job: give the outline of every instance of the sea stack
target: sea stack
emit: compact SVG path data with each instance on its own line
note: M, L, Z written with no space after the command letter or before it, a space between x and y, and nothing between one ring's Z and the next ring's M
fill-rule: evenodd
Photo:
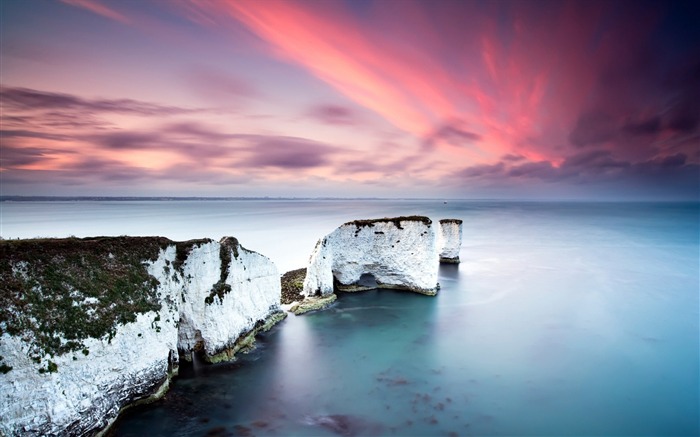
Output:
M107 427L125 406L165 393L172 374L177 373L179 358L190 359L195 353L204 361L214 362L231 358L236 351L251 344L255 333L270 326L285 316L280 309L280 283L277 268L268 258L244 248L233 238L225 238L219 242L208 239L178 242L156 237L84 238L0 241L0 317L0 435L81 435L92 434Z
M459 258L459 248L461 244L461 220L451 220L459 225L456 232L448 225L449 232L443 232L443 226L436 227L430 218L422 216L401 217L351 221L344 224L318 242L311 255L302 293L307 297L324 296L334 293L334 287L341 291L359 291L376 288L403 289L427 295L436 295L438 288L437 280L440 255L445 252L451 258Z
M459 256L462 240L462 227L463 221L459 219L442 219L440 222L440 232L441 250L439 255L441 263L452 263L457 264L461 262Z

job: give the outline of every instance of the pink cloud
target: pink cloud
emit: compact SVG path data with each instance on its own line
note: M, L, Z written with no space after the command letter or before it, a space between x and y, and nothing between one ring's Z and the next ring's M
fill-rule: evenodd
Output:
M172 105L129 99L104 99L11 87L2 87L4 142L14 148L13 161L19 169L58 168L76 161L66 150L66 143L91 153L98 159L163 175L192 161L216 167L222 174L240 176L234 166L281 181L303 175L338 180L358 172L368 182L386 181L417 174L437 186L445 175L456 175L469 182L491 178L550 181L579 180L581 175L649 175L674 166L686 169L700 161L696 140L700 137L700 93L697 54L659 41L664 5L597 1L484 2L384 0L374 2L267 0L193 0L185 2L111 3L101 0L61 0L67 4L129 26L110 27L153 35L152 47L176 47L177 86L185 85L209 102L236 107L230 119L220 114L215 121L181 102ZM397 147L389 151L382 145L387 138L396 138ZM254 119L245 110L265 113L270 119ZM162 169L146 165L162 157ZM31 59L44 55L18 50ZM86 15L66 7L75 17ZM191 47L211 48L203 53ZM131 155L120 159L118 151Z
M493 159L505 153L516 152L533 159L540 159L552 154L545 148L519 148L523 138L542 136L548 128L541 126L551 106L547 104L550 73L555 67L545 54L552 51L564 53L575 51L580 47L551 47L571 38L552 38L551 34L528 34L520 37L529 43L521 46L517 41L508 46L496 35L499 23L472 4L466 4L470 8L465 15L464 4L438 3L429 7L423 2L378 2L373 5L371 22L361 22L340 2L311 3L272 0L263 2L245 1L230 2L199 2L197 6L211 14L228 14L245 24L269 44L274 54L303 66L356 102L376 112L398 127L420 138L427 138L452 119L462 119L470 132L484 140L473 148L481 151L476 155L464 152L463 159ZM523 21L515 11L511 32L525 33L530 30L515 25ZM591 78L578 82L584 89L590 86ZM434 141L438 147L451 145L443 141ZM538 51L532 48L538 44L545 45ZM462 20L469 12L472 16L466 22ZM534 60L525 58L534 54Z
M70 5L84 9L109 19L117 21L123 24L131 24L131 20L125 15L95 0L60 0L63 2Z

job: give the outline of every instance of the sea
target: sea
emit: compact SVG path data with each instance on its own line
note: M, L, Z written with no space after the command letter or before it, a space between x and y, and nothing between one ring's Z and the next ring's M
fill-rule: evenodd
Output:
M241 199L235 200L176 200L1 202L0 235L4 238L128 235L157 235L174 239L237 237L243 246L272 258L281 273L305 266L317 240L349 220L423 214L433 219L456 218L464 220L460 265L441 265L439 273L440 290L435 298L391 289L341 295L331 309L299 316L291 315L258 339L256 349L227 364L184 363L168 394L160 401L128 410L111 430L113 436L685 436L700 435L700 203L460 201L446 200L328 200Z

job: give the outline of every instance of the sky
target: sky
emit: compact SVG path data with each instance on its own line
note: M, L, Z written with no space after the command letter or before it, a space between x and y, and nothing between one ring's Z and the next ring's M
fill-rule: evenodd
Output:
M0 195L59 196L203 196L470 198L641 200L699 200L700 193L700 2L625 1L283 0L0 0Z

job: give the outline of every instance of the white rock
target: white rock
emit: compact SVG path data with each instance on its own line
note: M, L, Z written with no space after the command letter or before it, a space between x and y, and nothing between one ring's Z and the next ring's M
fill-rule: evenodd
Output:
M437 281L439 260L438 237L434 224L426 217L399 217L391 219L365 220L346 223L318 242L311 255L303 290L305 296L325 295L333 292L334 279L341 290L352 291L374 288L400 288L434 296L437 291ZM362 284L366 277L362 275L371 275L376 283Z
M439 254L440 258L440 262L447 263L459 263L460 261L459 257L462 240L462 220L456 219L442 219L440 222L440 245L441 249Z
M155 261L148 261L148 272L160 282L157 290L162 305L160 311L138 314L134 322L118 326L113 339L88 339L83 342L90 353L86 357L80 351L48 358L57 365L57 372L41 374L37 371L47 363L36 364L29 357L30 346L25 339L11 336L5 332L0 339L0 353L4 363L13 369L0 377L0 435L80 435L92 433L103 428L116 418L121 408L137 399L150 395L169 380L169 367L176 366L178 350L187 356L199 341L203 351L209 357L224 352L259 323L278 312L281 293L278 270L268 258L245 249L234 239L225 239L221 242L209 241L194 246L179 272L173 266L176 256L176 245L163 249ZM230 291L212 297L212 287L222 279L222 250L229 253L231 262L223 281L230 286ZM26 274L27 269L17 268L16 275Z
M194 249L184 265L185 289L185 301L182 305L180 335L178 349L186 356L200 342L207 356L211 357L231 347L242 333L252 330L257 322L265 319L272 314L280 311L281 286L276 266L267 258L255 252L246 250L235 241L224 240L224 244L212 242ZM211 296L212 287L221 280L221 250L227 251L231 260L228 273L225 277L225 283L231 286L230 292L223 294L223 300L216 295ZM211 302L207 303L207 297Z

